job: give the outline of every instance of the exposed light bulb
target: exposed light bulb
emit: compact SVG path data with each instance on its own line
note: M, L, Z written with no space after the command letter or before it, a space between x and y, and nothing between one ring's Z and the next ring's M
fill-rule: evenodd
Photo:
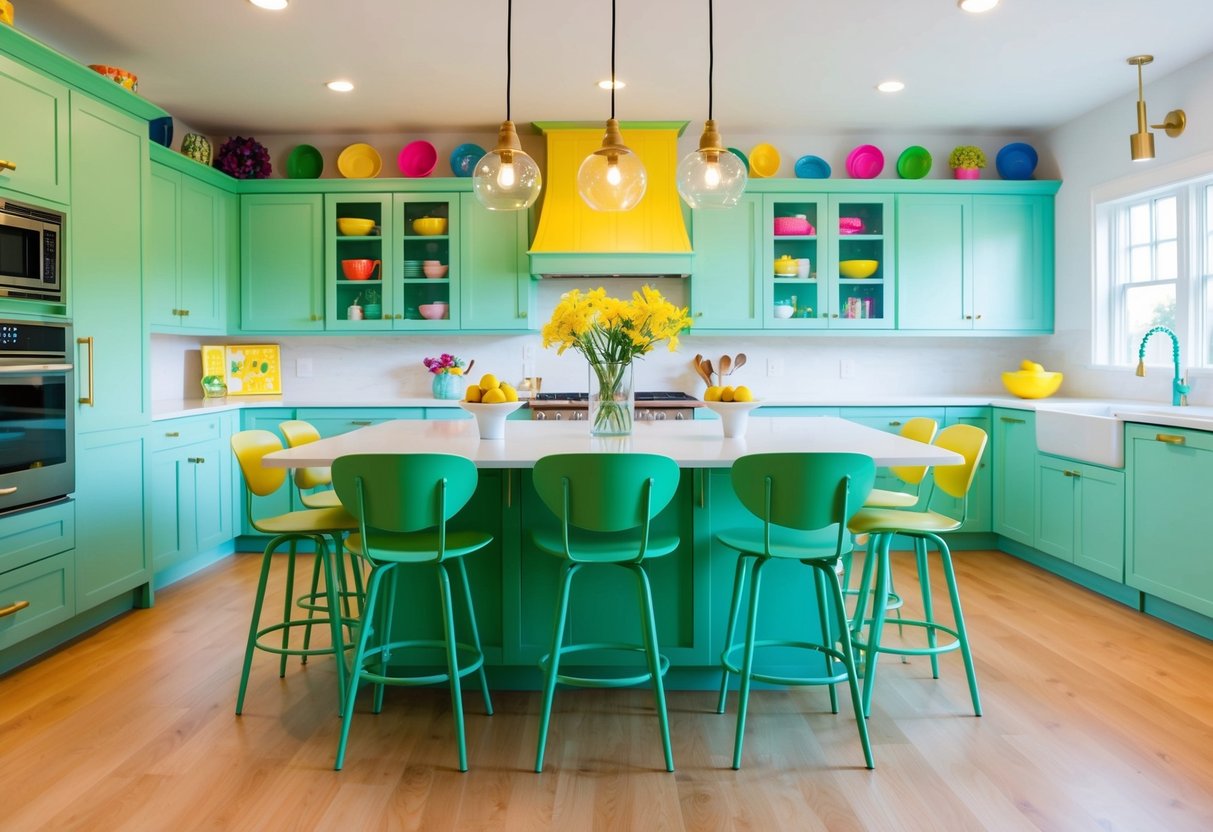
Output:
M266 10L276 11L285 9L288 4L288 0L249 0L253 5Z
M704 171L704 184L709 188L714 190L719 187L721 180L720 168L718 162L708 162Z
M958 0L958 5L962 10L972 13L982 13L990 11L998 4L999 0Z
M512 188L516 181L515 171L513 161L503 163L500 168L497 179L498 185L503 188Z
M337 92L351 92L354 88L354 84L347 80L335 80L333 81L327 82L326 86L331 90Z
M890 80L879 83L876 87L878 91L885 93L894 93L902 91L905 87L905 83L895 80Z
M608 161L608 165L606 173L606 179L609 184L613 186L618 186L622 179L621 173L616 160L613 159Z

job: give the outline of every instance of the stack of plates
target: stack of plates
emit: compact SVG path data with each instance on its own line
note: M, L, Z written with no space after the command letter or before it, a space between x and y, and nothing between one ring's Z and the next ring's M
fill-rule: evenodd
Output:
M403 260L403 277L407 279L418 278L423 277L422 264L422 260Z

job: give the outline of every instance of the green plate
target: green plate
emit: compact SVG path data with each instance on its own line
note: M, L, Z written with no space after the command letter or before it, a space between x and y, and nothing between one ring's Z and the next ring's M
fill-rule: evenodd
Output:
M286 164L286 171L288 178L297 179L318 179L323 170L323 157L320 151L312 145L302 144L295 147L289 154Z
M910 146L901 153L896 164L896 169L900 178L907 179L920 179L925 177L930 171L932 164L932 158L930 154L923 146Z

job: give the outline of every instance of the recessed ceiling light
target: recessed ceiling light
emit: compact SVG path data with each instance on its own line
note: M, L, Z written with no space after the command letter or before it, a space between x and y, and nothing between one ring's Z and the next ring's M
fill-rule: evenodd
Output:
M601 89L605 90L616 89L623 89L626 85L624 81L616 79L613 83L609 78L598 82L597 86Z
M889 80L879 83L876 88L881 92L886 93L894 93L902 91L905 87L905 83L895 80Z
M331 90L337 92L351 92L354 88L354 84L347 80L335 80L333 81L327 82L326 86Z
M991 10L998 5L999 0L958 0L958 5L962 10L972 13L983 13Z
M288 5L288 0L249 0L254 5L263 9L277 11L285 9Z

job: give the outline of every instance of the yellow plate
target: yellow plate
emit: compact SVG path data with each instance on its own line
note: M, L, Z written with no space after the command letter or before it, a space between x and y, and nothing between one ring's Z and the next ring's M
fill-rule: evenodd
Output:
M372 178L378 176L382 166L382 159L375 149L367 143L356 143L345 148L340 154L337 160L337 167L342 176L353 179Z
M768 143L762 143L753 147L749 155L750 169L751 175L757 178L764 178L773 177L779 170L781 159L778 150L772 145Z

